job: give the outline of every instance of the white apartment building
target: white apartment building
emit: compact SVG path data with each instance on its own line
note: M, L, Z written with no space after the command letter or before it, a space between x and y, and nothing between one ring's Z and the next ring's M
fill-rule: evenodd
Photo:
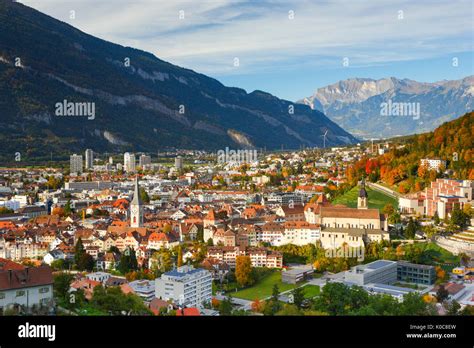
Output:
M139 167L143 168L148 165L151 165L151 156L147 156L149 155L142 154L139 158Z
M136 168L136 163L135 154L127 152L125 153L124 154L124 170L127 172L135 172Z
M93 167L93 150L89 149L86 149L85 154L85 169L92 169Z
M434 170L439 171L446 166L446 161L438 158L425 158L420 160L421 164L421 166L425 166L426 167L430 170Z
M204 303L210 302L212 294L212 273L204 269L195 269L191 266L183 266L165 273L161 277L155 280L155 295L156 297L166 301L171 300L180 306L185 307L202 307Z
M74 154L70 156L70 172L73 173L82 173L83 171L83 160L82 155L78 155Z

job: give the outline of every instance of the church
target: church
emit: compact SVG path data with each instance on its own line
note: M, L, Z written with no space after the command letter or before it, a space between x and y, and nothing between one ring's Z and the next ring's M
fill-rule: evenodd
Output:
M321 207L319 213L319 221L321 228L321 243L323 248L328 249L335 249L339 248L345 243L350 247L363 247L366 243L374 241L378 242L384 240L389 240L388 223L385 215L380 213L379 209L372 209L368 207L368 194L365 187L365 182L363 179L360 184L357 208L352 208L326 205Z

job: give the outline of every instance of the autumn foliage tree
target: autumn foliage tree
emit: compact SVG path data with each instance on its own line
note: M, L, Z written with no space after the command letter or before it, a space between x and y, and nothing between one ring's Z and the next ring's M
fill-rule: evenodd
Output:
M237 256L236 261L235 277L240 286L244 286L251 285L252 283L252 269L251 260L249 256L248 256L240 255L242 256Z

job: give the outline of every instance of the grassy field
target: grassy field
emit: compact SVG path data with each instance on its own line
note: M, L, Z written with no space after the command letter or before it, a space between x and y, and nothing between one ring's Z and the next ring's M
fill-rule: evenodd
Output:
M368 200L369 208L377 208L381 210L387 203L391 203L396 209L398 207L398 203L396 199L393 198L378 191L373 190L367 187L366 186L366 190L368 194ZM342 204L352 208L357 208L357 200L360 187L356 186L349 191L333 200L332 203L333 205L338 204Z
M272 295L272 291L274 284L277 284L280 292L282 292L293 289L296 285L281 283L281 271L276 270L266 276L257 283L250 287L231 294L232 297L240 298L253 301L257 298L261 300Z
M447 250L439 246L433 242L429 242L424 245L420 243L414 245L425 249L423 255L426 260L431 260L436 263L447 264L457 264L460 262L460 258Z
M305 285L307 286L303 286L304 292L304 296L307 300L308 299L312 298L316 296L320 293L320 287L316 285Z

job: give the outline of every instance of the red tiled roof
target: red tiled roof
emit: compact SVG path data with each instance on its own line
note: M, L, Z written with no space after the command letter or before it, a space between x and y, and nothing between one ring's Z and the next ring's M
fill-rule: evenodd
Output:
M25 267L22 265L18 263L12 261L8 259L0 258L0 271L5 270L10 270L8 269L15 270L23 270Z
M176 316L200 316L200 313L198 309L193 307L191 308L186 308L179 310L176 311Z
M17 289L44 285L48 285L53 283L52 269L48 266L41 266L34 268L26 268L22 270L17 269L15 270L4 270L0 271L0 290L4 290Z

